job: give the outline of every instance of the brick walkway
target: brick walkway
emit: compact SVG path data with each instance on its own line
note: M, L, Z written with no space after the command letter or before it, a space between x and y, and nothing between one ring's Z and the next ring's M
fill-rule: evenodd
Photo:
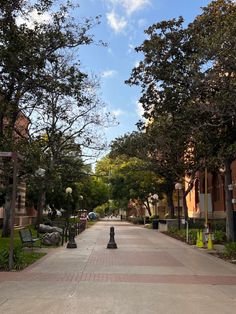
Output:
M224 313L234 313L236 304L236 266L225 262L202 251L168 237L155 230L148 230L142 227L129 225L125 223L100 222L78 236L76 240L78 249L67 249L63 247L51 249L49 254L22 272L0 272L0 291L5 293L0 293L0 313L22 313L26 305L18 301L21 299L30 302L36 313L53 313L57 307L48 300L58 298L63 299L66 305L70 301L80 304L80 311L75 308L68 310L69 304L66 311L64 305L57 309L57 313L63 314L71 313L90 313L90 308L84 302L90 293L100 295L96 299L98 308L91 309L91 313L120 313L119 306L110 308L106 300L116 296L120 301L129 296L127 307L123 313L137 313L136 303L140 301L140 296L131 291L137 291L147 298L141 301L140 313L158 313L150 307L150 295L157 296L161 293L163 300L167 297L168 293L172 293L173 302L179 302L182 294L188 295L188 300L182 300L182 310L178 310L174 307L165 313L186 313L182 311L190 303L194 304L199 298L203 307L206 301L208 305L208 311L204 312L204 306L200 313L218 313L222 313L222 305L227 304L224 308ZM111 224L115 226L115 237L118 249L106 249L109 238L109 229ZM47 299L53 312L45 312L41 305ZM39 290L44 296L35 302L35 296L39 296ZM159 304L159 314L163 305ZM207 295L213 298L210 302ZM126 286L131 290L126 290ZM193 309L191 313L196 313ZM82 303L85 307L81 308Z

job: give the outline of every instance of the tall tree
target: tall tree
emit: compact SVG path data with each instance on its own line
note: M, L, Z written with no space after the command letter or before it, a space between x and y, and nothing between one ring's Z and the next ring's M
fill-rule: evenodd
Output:
M21 150L19 138L23 136L19 129L18 116L22 114L31 118L31 124L36 123L34 119L43 110L49 114L53 107L56 110L67 103L67 113L70 106L82 103L84 107L84 124L88 115L95 125L98 120L98 114L92 115L89 109L96 107L93 112L98 111L98 98L92 101L92 95L88 96L88 90L83 90L89 79L80 69L80 65L75 54L79 46L93 43L93 36L89 34L92 27L100 22L98 18L81 21L75 20L72 13L78 8L69 1L64 5L57 6L56 1L46 0L29 1L15 0L9 1L0 1L0 122L0 150L6 151ZM66 114L62 107L60 113L60 124L67 122L66 126L68 132L61 134L60 129L52 124L46 130L53 154L54 160L58 158L55 145L66 140L68 146L77 144L77 154L79 143L76 143L75 135L70 128L73 121L78 120L81 112L70 116ZM89 146L93 141L91 131L86 137L81 128L77 135L84 136L84 142ZM50 119L59 119L56 115ZM10 211L6 203L5 210ZM7 200L10 196L9 191ZM17 140L15 134L18 134Z
M196 164L197 159L193 160L192 155L186 156L191 140L191 136L192 118L197 119L191 103L192 92L196 89L196 84L201 76L199 72L199 64L191 59L193 52L189 42L189 35L187 31L183 26L183 18L181 17L177 20L164 21L152 25L145 32L148 36L141 46L137 47L135 51L143 53L144 58L137 67L132 70L131 76L127 83L131 85L137 84L141 86L142 95L140 101L144 109L144 118L149 119L148 128L145 122L139 123L140 129L146 131L149 141L147 154L158 167L158 171L166 179L168 189L167 193L170 212L172 217L174 212L172 196L175 182L181 180L185 172L192 173L192 183L195 177L195 172L198 167ZM191 183L184 193L184 198L191 189ZM187 209L185 205L185 216L187 219ZM194 171L189 167L194 165Z
M115 153L115 145L113 150L110 155L110 158L107 157L98 162L98 165L96 173L101 175L106 178L107 181L110 186L110 198L116 201L122 209L127 210L127 206L130 199L135 199L139 200L139 204L146 207L150 216L151 214L149 200L150 194L158 193L161 199L162 197L161 189L164 183L162 179L149 167L147 162L136 157L131 156L127 158L128 154L128 150L124 155L124 150L122 149L123 154L119 154L117 149Z
M183 170L182 175L187 174L191 176L190 184L184 195L190 190L194 179L196 170L200 170L205 166L219 167L220 161L225 164L225 169L229 169L229 165L235 157L235 105L234 101L235 95L235 35L235 2L227 0L214 1L207 7L203 9L203 14L197 17L191 25L183 29L183 19L164 21L150 26L145 32L148 36L141 46L137 47L135 51L143 53L144 59L133 70L127 83L131 85L140 85L142 94L140 101L145 111L144 117L150 119L152 126L150 135L161 140L158 134L163 138L162 143L171 143L169 135L172 139L172 146L169 156L174 159L171 155L174 151L181 162L177 168ZM166 129L165 135L159 126L162 119L171 121L171 125L174 131ZM226 170L226 182L230 182L229 177ZM232 221L232 209L231 216L227 221ZM155 149L161 151L161 145ZM150 151L155 152L154 146ZM156 130L155 136L153 130ZM222 85L222 89L218 88Z
M226 220L226 231L228 240L236 239L234 233L232 203L232 197L231 193L228 189L228 185L232 182L231 169L231 164L236 156L236 108L235 104L236 90L236 67L235 63L236 55L236 41L235 37L236 27L236 6L235 1L227 0L218 0L211 3L203 9L203 13L197 17L189 27L189 31L193 34L191 44L195 49L195 54L201 64L201 68L204 75L203 85L205 86L199 91L199 96L196 100L202 120L201 129L202 138L210 138L209 144L215 148L212 151L215 157L225 170Z

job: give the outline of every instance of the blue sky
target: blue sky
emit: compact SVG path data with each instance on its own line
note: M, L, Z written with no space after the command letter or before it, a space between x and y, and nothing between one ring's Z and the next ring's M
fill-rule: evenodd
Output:
M97 40L101 39L109 44L107 48L92 45L91 48L87 46L79 50L79 58L82 62L84 70L99 76L101 84L101 97L107 104L109 111L116 115L119 125L105 130L106 135L108 142L116 138L137 129L135 125L141 117L141 112L138 100L140 96L140 92L139 88L125 85L124 81L129 78L132 69L138 61L142 59L142 55L138 54L134 51L134 47L139 46L145 38L144 30L149 26L159 21L176 18L182 15L187 24L193 20L195 16L201 13L201 7L205 6L211 2L207 0L80 0L80 16L89 17L94 17L101 14L101 24L97 26L91 31Z

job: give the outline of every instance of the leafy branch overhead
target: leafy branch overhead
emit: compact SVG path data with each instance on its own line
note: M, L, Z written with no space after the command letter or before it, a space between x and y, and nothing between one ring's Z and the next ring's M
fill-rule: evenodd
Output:
M72 1L67 1L63 4L58 5L58 1L48 0L24 1L20 0L12 0L8 1L0 1L0 151L20 151L25 158L21 164L20 175L29 185L33 185L35 171L40 167L45 168L45 181L50 189L58 188L61 192L68 182L76 182L80 177L81 168L86 158L97 156L106 146L103 134L103 128L113 123L113 119L106 110L105 105L98 94L99 84L97 77L91 77L83 71L78 54L80 47L93 44L106 45L101 41L95 40L91 30L100 23L100 18L78 18L79 5L74 5ZM11 172L6 170L8 165L4 162L4 172L6 176L6 184L10 182Z
M191 189L195 178L196 171L201 170L207 166L209 171L217 171L223 164L227 170L228 165L236 158L236 149L236 108L235 104L236 82L235 56L236 48L235 34L236 6L235 1L227 0L217 0L211 2L208 6L202 9L202 14L196 17L193 22L186 27L182 17L153 24L145 32L147 39L135 50L144 57L132 71L130 78L125 82L130 85L137 85L141 87L141 96L139 101L144 110L143 120L138 122L139 132L129 134L115 140L111 145L112 154L125 154L139 157L150 162L157 173L165 179L168 184L170 199L174 188L174 183L186 175L189 176L189 185L184 194L184 198ZM230 181L230 173L226 171L226 182ZM169 209L174 204L169 201Z

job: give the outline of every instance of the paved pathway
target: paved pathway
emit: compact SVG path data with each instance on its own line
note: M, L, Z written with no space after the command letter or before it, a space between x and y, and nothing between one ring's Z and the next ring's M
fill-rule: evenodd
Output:
M151 313L176 314L194 313L209 314L236 314L236 266L225 262L202 251L168 237L155 230L149 230L139 226L134 226L124 222L110 222L99 222L92 227L86 230L76 238L78 249L67 249L63 247L51 249L48 255L24 271L15 273L8 273L0 272L0 314L39 314L99 314L147 314ZM118 249L106 249L109 238L110 226L115 226L115 238Z

